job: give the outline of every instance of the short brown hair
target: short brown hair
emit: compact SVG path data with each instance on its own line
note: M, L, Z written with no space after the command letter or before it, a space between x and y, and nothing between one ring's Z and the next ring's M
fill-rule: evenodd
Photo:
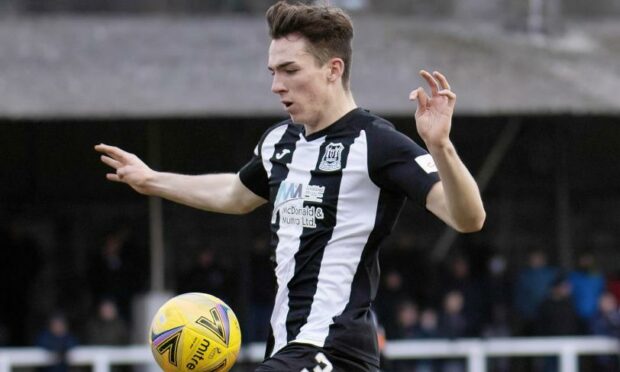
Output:
M269 28L269 33L272 39L278 39L294 33L299 33L309 41L308 52L314 56L320 65L324 65L330 58L341 58L344 62L344 69L342 77L344 87L348 90L352 52L351 42L353 37L353 28L351 18L339 8L322 5L290 4L285 1L279 1L268 9L266 15Z

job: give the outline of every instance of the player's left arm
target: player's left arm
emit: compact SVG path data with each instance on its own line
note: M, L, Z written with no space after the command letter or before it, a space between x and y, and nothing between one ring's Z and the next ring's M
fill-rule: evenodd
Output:
M417 131L424 142L436 165L441 181L435 184L427 195L426 208L450 226L460 232L472 232L479 231L482 227L486 218L486 214L477 184L469 171L459 157L449 137L456 96L450 89L447 79L437 71L431 74L423 70L419 73L427 82L431 90L429 97L422 87L411 92L410 99L417 100L417 109L415 115Z

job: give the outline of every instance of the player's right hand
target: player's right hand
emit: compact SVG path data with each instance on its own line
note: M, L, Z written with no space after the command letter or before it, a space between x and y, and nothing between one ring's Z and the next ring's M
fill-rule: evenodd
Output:
M97 144L94 149L102 154L100 158L102 162L115 170L115 173L106 173L106 178L111 181L124 183L130 186L139 193L148 194L147 184L153 177L155 172L143 162L140 158L133 154L125 151L117 147L104 144Z

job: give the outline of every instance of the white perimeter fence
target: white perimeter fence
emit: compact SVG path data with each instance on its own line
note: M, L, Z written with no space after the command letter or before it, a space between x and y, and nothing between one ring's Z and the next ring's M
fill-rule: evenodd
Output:
M584 355L617 355L620 350L620 344L617 340L601 337L552 337L548 338L510 338L442 340L406 341L390 341L386 344L385 355L392 360L434 359L449 358L465 358L469 372L486 372L488 357L520 357L557 356L559 360L559 372L579 372L578 357ZM69 365L91 366L94 372L109 372L112 365L155 365L148 345L122 347L102 347L92 346L76 347L68 353ZM0 348L0 372L9 372L15 367L30 367L47 365L54 361L52 354L39 348ZM258 362L262 360L265 345L261 343L254 343L243 348L239 358L239 362Z

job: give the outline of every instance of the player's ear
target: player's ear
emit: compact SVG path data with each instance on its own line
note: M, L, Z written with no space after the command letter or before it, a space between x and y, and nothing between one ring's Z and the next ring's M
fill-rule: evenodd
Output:
M344 61L340 58L332 58L327 62L329 71L328 72L328 80L331 82L335 82L339 80L342 76L343 75L345 66L344 65Z

